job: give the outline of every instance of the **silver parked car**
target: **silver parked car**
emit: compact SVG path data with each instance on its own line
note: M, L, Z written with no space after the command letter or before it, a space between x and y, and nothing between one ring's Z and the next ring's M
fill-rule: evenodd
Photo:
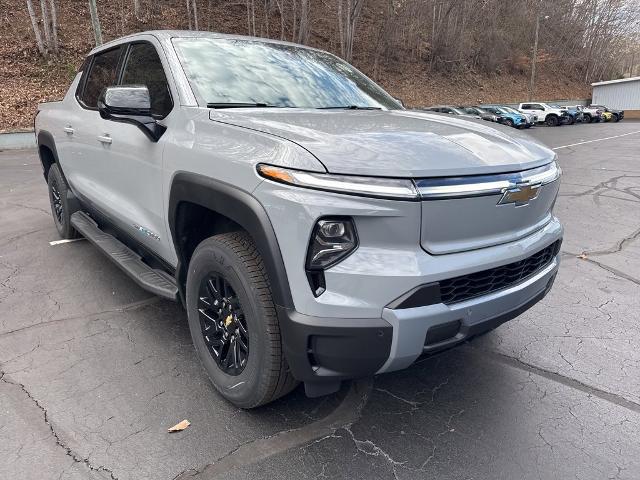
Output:
M143 288L184 305L196 350L216 389L239 407L250 408L275 400L302 382L311 397L337 391L341 381L406 368L421 355L436 352L492 329L522 313L546 295L556 276L563 230L553 211L561 174L554 153L530 137L497 125L451 116L407 110L358 70L327 52L279 41L198 32L156 31L123 37L92 50L62 101L40 104L35 124L38 146L56 227L63 238L85 235Z

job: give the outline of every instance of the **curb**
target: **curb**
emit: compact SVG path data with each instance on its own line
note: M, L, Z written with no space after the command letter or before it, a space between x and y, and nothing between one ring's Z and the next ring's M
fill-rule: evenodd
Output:
M26 132L22 132L0 133L0 151L8 150L36 148L36 141L34 131L28 131Z

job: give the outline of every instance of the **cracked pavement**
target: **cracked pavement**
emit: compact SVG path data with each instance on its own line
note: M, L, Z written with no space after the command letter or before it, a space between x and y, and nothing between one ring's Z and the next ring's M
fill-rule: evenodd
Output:
M86 241L50 246L48 242L58 239L49 210L46 188L35 151L0 152L0 375L0 479L259 479L263 478L452 479L636 479L640 477L640 239L640 133L557 150L564 175L556 210L566 229L560 273L550 294L531 310L489 334L453 350L422 359L408 369L345 385L337 395L307 400L301 388L271 405L247 413L233 407L216 394L199 364L191 344L185 313L176 305L153 297L139 288ZM533 129L530 133L553 148L640 130L640 122ZM186 418L193 424L185 431L169 435L166 428Z

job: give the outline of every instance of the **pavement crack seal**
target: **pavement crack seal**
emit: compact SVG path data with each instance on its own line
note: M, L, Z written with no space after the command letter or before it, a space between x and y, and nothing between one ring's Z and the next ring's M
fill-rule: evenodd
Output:
M20 388L31 401L42 411L44 420L55 440L56 444L62 448L65 451L66 455L73 459L74 462L83 464L92 471L99 472L103 472L109 475L112 480L118 480L114 473L109 468L102 466L96 466L91 463L88 457L84 458L75 452L63 442L50 421L47 409L35 398L31 394L27 389L24 384L9 379L4 371L0 371L0 381Z
M634 277L625 273L620 270L602 263L587 256L581 255L576 254L571 252L563 251L562 254L568 256L578 258L583 261L588 262L597 266L603 269L616 276L640 286L640 279Z
M631 233L630 235L626 236L617 242L615 246L608 249L595 251L586 251L582 252L583 255L592 256L601 256L613 254L620 252L624 249L626 245L632 242L640 237L640 228Z
M182 480L195 477L201 479L212 478L229 471L252 464L295 447L302 446L318 439L333 436L338 429L348 429L359 419L373 388L373 379L369 378L361 380L353 381L346 396L339 406L328 415L320 420L296 429L282 431L268 437L261 438L244 443L222 456L212 464L207 465L200 469L190 469L179 473L173 480Z
M22 327L4 332L0 332L0 338L25 331L38 328L44 327L54 323L70 321L86 318L96 317L102 315L113 313L120 313L139 309L154 304L159 303L164 300L159 297L155 296L146 299L120 306L95 312L84 313L56 319L49 320ZM58 306L59 311L59 306L58 302L54 300Z
M628 409L636 413L640 413L640 404L626 398L620 395L589 385L578 380L524 361L518 358L501 353L482 349L468 345L465 351L470 354L479 357L483 357L526 372L532 373L539 376L593 396L614 404Z

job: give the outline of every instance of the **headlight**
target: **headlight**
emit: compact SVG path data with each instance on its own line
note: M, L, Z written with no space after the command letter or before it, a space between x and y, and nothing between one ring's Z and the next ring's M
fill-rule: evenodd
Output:
M346 257L356 249L358 243L355 226L351 218L335 217L333 218L326 218L318 220L313 230L308 249L306 265L307 270L323 270L335 264Z
M260 176L278 182L305 188L370 197L406 200L418 200L418 193L411 179L400 179L328 174L297 170L263 164L258 164L256 168Z

